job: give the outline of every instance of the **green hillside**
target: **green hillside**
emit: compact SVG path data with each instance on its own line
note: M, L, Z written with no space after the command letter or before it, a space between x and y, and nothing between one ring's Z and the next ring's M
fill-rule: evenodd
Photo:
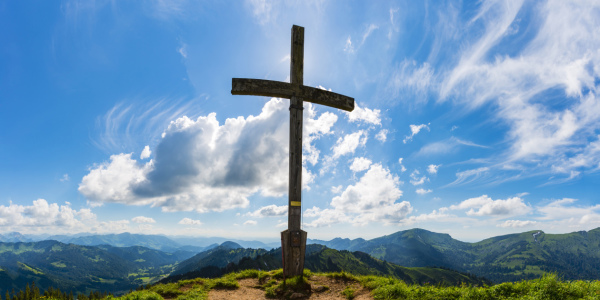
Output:
M441 266L485 277L495 282L514 281L537 278L548 272L554 272L566 279L600 279L600 228L585 232L585 231L566 234L547 234L538 230L495 237L475 243L467 243L456 240L447 234L436 233L421 229L413 229L399 232L367 241L358 239L341 243L338 238L323 244L328 245L348 245L348 250L365 252L379 259L410 267Z
M21 289L25 284L33 282L42 290L52 287L77 293L86 293L92 290L109 291L115 293L129 290L140 285L154 282L172 271L176 263L191 255L182 253L178 255L141 247L117 248L109 246L96 247L65 244L55 241L43 241L28 243L0 243L0 288L0 292L14 289Z
M409 268L376 259L365 253L359 252L340 251L315 244L307 246L307 254L305 258L305 268L317 272L345 272L356 275L375 275L395 277L409 283L423 283L428 282L433 284L456 285L463 283L481 285L488 282L483 279L446 269L425 267L415 268ZM269 251L253 252L253 256L240 257L240 253L248 253L251 249L231 249L214 253L222 262L230 261L226 264L221 262L220 266L203 263L194 269L187 268L188 273L176 272L160 282L170 282L201 277L206 278L213 278L222 276L226 273L250 269L265 270L273 270L282 268L281 255L281 248Z

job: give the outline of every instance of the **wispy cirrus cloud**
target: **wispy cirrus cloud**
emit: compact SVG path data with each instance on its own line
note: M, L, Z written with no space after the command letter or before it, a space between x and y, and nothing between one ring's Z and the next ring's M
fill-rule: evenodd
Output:
M597 93L600 74L600 33L597 29L600 25L600 4L594 1L571 2L549 1L532 5L519 1L498 2L490 1L482 4L477 14L465 24L467 30L484 27L483 33L470 43L461 54L457 62L443 77L439 91L441 102L451 98L474 109L486 103L497 105L496 116L511 127L506 136L509 143L505 160L526 163L537 172L564 174L566 180L574 179L572 171L596 169L600 160L596 154L599 138L596 132L600 127L600 106ZM527 35L533 37L519 48L504 47L516 39L522 39ZM529 14L528 23L517 17L518 14ZM559 105L554 97L547 97L548 93L563 99ZM539 164L541 157L545 163Z

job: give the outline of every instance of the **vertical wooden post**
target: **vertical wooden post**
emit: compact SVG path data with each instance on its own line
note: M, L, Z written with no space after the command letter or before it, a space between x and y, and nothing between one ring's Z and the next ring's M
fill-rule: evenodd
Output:
M306 101L350 111L354 110L354 99L346 96L303 85L304 41L304 28L294 25L292 29L290 71L290 83L257 79L233 78L231 94L236 95L248 95L289 98L290 102L289 180L288 201L288 229L281 233L283 264L284 262L284 276L289 278L303 274L307 233L301 230L301 214L302 164L303 101Z
M289 169L288 230L282 232L282 248L284 259L284 276L290 277L302 275L304 267L304 261L307 233L301 230L301 209L302 169L302 143L303 109L303 101L300 95L292 95L290 105L290 112ZM290 82L292 86L303 86L303 70L304 28L299 26L294 25L292 28L290 70Z

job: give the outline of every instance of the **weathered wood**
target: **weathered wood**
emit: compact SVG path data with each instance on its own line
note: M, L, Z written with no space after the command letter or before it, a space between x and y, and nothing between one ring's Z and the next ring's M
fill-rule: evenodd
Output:
M232 95L249 95L270 97L285 98L289 99L293 96L294 92L300 92L299 89L295 91L290 83L277 81L256 79L236 78L232 78L232 89L231 91Z
M302 177L302 136L303 114L303 99L297 95L293 95L290 99L290 125L289 148L289 158L288 217L288 229L291 231L297 231L301 229L301 199ZM295 25L292 27L291 42L290 79L291 85L297 87L303 85L303 68L304 28Z
M332 92L320 89L306 86L300 86L300 94L304 101L312 102L313 103L328 106L347 111L353 111L354 107L354 98L346 96Z
M290 99L289 179L288 202L288 230L281 232L284 273L286 277L298 276L303 274L307 233L301 230L301 209L302 169L302 136L303 114L303 101L307 101L349 111L354 110L354 98L315 88L303 86L304 42L304 28L294 25L292 29L291 40L290 83L267 80L239 78L233 78L231 94L236 95L251 95L284 98Z
M340 94L320 89L307 86L294 85L289 83L277 81L256 79L236 78L232 78L232 95L249 95L270 97L285 98L290 99L294 94L303 100L317 104L328 106L348 111L354 110L354 99Z
M307 232L302 230L294 231L286 230L281 233L282 248L283 264L284 264L283 269L285 278L289 278L303 274L304 267L307 236Z

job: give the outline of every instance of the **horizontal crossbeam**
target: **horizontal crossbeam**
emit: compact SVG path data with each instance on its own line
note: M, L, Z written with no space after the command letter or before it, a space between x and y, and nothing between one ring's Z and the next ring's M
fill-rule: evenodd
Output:
M302 98L302 100L318 104L332 107L348 111L354 110L354 98L321 89L301 85L299 86L284 82L258 79L232 78L232 95L248 95L285 98L290 99L293 95Z

